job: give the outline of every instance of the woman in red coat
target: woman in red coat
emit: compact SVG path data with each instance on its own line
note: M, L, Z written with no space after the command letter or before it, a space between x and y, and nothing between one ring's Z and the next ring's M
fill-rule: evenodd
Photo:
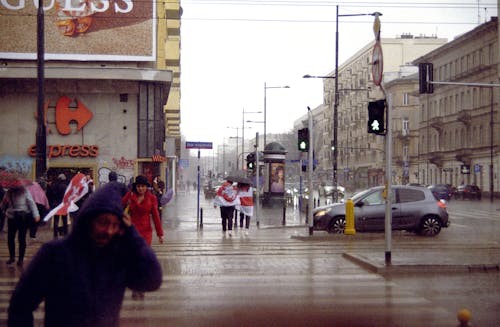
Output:
M146 177L139 174L136 178L131 191L126 193L126 194L122 199L122 204L127 208L125 214L129 215L132 223L139 233L145 240L148 245L151 246L152 240L152 232L151 217L152 217L156 232L160 243L163 243L163 231L159 214L157 199L148 189L150 185ZM132 298L135 300L140 300L144 299L144 293L142 292L132 291Z
M152 230L151 217L152 217L156 232L160 243L163 243L163 231L159 214L157 199L148 189L150 185L146 177L141 175L138 175L135 180L132 191L128 192L122 199L123 205L128 208L128 212L131 218L133 224L140 234L150 246L152 242Z

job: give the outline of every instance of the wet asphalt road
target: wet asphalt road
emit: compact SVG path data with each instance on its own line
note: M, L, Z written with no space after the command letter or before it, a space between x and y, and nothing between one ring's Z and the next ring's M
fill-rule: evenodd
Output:
M500 221L500 204L450 203L449 208L453 224L436 238L424 238L403 232L393 233L393 271L384 268L384 237L383 233L357 234L352 237L316 232L310 237L303 218L296 210L286 210L286 226L282 226L282 213L281 209L264 211L260 219L260 227L256 228L254 220L247 236L238 228L231 237L222 236L218 211L212 207L210 202L200 198L200 205L203 209L203 229L196 228L197 218L197 202L196 193L177 196L164 210L163 222L166 233L166 243L161 245L154 241L153 247L161 261L164 272L164 282L160 291L147 294L143 302L133 301L128 291L123 307L121 326L431 326L457 326L456 312L463 307L471 309L474 326L500 326L500 273L493 268L500 263L500 247L498 240ZM0 264L0 326L5 323L8 300L20 272ZM42 241L50 239L50 231L45 226L39 233L39 241L31 244L28 250L28 260ZM7 257L5 235L0 235L3 244L0 248L0 257L4 262ZM36 314L38 326L43 324L43 314L40 309ZM362 262L353 261L348 255L366 259Z

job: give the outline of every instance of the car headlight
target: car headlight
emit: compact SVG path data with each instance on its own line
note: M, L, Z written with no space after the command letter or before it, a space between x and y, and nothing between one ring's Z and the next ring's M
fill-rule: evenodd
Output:
M328 211L329 210L321 210L317 211L314 215L315 218L319 218L325 215Z

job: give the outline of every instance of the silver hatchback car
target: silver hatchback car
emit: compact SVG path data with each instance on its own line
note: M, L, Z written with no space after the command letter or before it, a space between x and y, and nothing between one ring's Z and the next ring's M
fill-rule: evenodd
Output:
M435 198L431 190L423 187L395 185L392 189L392 230L406 230L429 236L434 236L440 233L442 227L449 227L449 221L445 203ZM352 198L354 205L355 229L360 232L371 231L383 231L385 227L385 201L383 196L384 186L369 188L356 194ZM338 203L325 206L314 209L314 230L325 230L331 233L343 233L345 228L345 204Z

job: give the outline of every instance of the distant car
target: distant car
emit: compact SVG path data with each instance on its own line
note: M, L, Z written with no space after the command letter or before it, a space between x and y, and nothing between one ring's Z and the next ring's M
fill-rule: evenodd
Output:
M434 184L427 187L432 191L432 192L436 198L436 199L449 201L451 199L453 192L451 186L447 184Z
M475 185L461 185L457 187L457 189L456 194L458 198L464 199L481 200L481 191L479 187Z
M449 220L446 205L443 201L437 200L429 189L416 186L392 185L393 192L392 207L392 229L416 232L423 235L432 236L439 234L442 227L449 227ZM385 201L383 197L384 186L379 186L362 191L351 198L354 203L354 211L355 229L360 232L377 231L383 231L385 227ZM343 233L346 225L345 214L345 204L335 204L319 207L314 210L314 230L325 230L331 233Z

